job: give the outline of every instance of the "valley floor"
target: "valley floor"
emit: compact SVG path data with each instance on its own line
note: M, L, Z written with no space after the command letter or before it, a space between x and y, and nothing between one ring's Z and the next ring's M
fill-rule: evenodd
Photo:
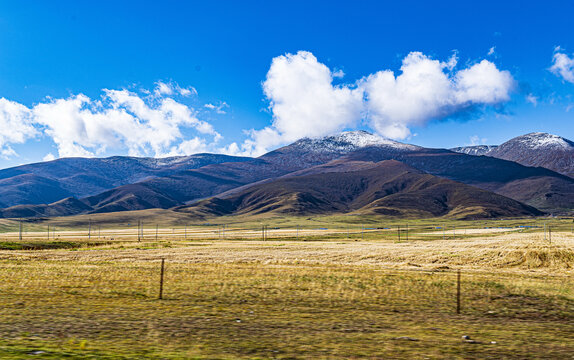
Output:
M186 233L187 240L159 236L156 242L151 229L147 240L121 239L120 235L78 240L66 249L36 250L0 250L0 359L47 358L137 359L142 358L254 359L445 358L572 358L574 347L574 238L569 230L552 232L552 242L545 241L543 232L476 228L448 238L442 231L431 231L432 237L399 241L372 233L348 235L345 230L323 235L301 231L299 241L291 235L266 241L237 234L238 239L215 237L205 240L208 232ZM165 278L162 301L158 299L161 259L165 259ZM461 270L460 311L457 315L457 270ZM69 242L79 235L70 230ZM10 244L19 243L8 234Z

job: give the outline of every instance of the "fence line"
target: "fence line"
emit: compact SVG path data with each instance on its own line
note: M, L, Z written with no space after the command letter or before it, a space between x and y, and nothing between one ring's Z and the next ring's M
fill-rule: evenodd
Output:
M530 234L542 232L544 241L552 242L552 231L556 232L563 228L562 233L574 234L574 226L563 224L551 226L546 223L542 224L506 226L491 226L487 223L481 224L466 224L452 225L452 236L447 236L450 225L414 225L406 223L402 224L361 226L344 226L339 225L327 227L294 225L281 227L264 224L258 226L231 226L223 224L184 225L180 227L155 225L150 224L146 227L142 220L138 220L135 226L128 224L102 226L89 220L84 231L77 228L73 229L57 228L49 225L42 231L38 225L26 224L21 219L17 221L18 232L8 232L0 233L0 240L45 240L50 241L50 234L53 241L94 241L96 228L98 241L134 241L167 240L171 241L208 240L308 240L329 239L398 241L443 240L453 240L477 237L494 236L511 233L526 233Z

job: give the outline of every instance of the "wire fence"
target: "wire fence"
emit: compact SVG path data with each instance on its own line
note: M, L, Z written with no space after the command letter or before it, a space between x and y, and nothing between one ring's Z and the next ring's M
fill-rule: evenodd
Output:
M7 295L24 298L36 294L49 295L56 299L62 296L86 299L144 299L189 300L209 303L246 301L265 304L298 303L309 300L314 305L348 302L354 306L378 306L387 310L439 311L456 314L460 313L499 316L502 312L518 314L519 317L538 316L536 309L543 308L555 316L574 319L574 302L569 291L574 283L572 277L544 276L521 277L511 274L493 274L455 270L388 269L379 267L326 267L307 265L262 266L258 264L216 264L169 262L159 259L154 261L116 262L79 262L53 263L40 266L32 262L20 265L17 273L12 267L0 266L1 287Z
M524 224L508 226L494 226L488 223L462 224L454 224L413 225L408 223L376 226L368 225L331 226L327 227L315 226L274 226L262 224L257 226L245 226L222 224L185 225L177 227L146 223L139 221L135 224L105 224L89 223L83 228L70 229L53 226L30 225L20 221L17 228L0 233L0 240L7 241L80 241L84 242L137 241L154 241L165 240L169 241L216 240L301 240L305 241L320 240L375 240L400 242L418 240L452 240L515 233L541 233L545 241L552 241L552 231L557 232L574 234L574 225L564 224Z

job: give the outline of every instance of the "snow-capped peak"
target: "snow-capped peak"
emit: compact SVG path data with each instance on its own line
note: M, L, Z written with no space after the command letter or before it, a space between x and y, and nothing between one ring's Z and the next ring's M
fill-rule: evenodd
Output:
M508 143L514 142L533 149L554 149L567 150L574 149L574 143L568 140L556 135L545 133L535 132L517 137L509 141Z
M349 152L361 148L373 146L390 147L398 149L409 150L415 150L421 148L417 146L398 142L367 132L367 131L358 130L356 131L349 131L340 133L340 134L318 138L302 138L293 144L308 151L321 152Z

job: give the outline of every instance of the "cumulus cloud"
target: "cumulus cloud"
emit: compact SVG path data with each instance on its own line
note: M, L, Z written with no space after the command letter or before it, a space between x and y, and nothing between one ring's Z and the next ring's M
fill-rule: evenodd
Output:
M11 145L14 144L21 144L34 137L39 134L34 125L30 110L25 106L16 102L11 101L4 98L0 98L0 129L3 129L0 132L0 156L4 158L15 156L16 154Z
M22 143L31 137L43 134L51 138L57 146L59 157L83 156L88 157L103 154L110 149L126 151L133 156L158 156L191 154L197 150L215 149L222 136L208 123L198 119L194 109L176 100L172 96L184 96L189 89L159 82L154 92L146 96L123 89L119 90L104 89L102 98L94 100L82 94L58 99L49 99L30 108L4 99L0 99L0 127L11 130L0 133L0 155L14 155L10 143ZM201 141L202 146L192 144L200 138L185 140L184 130L194 132L204 137ZM47 154L48 158L52 158L54 154Z
M334 73L325 65L319 62L315 56L309 52L301 51L296 54L288 54L274 58L263 84L263 90L265 95L270 102L270 107L273 117L272 126L259 130L250 131L251 139L243 144L245 149L250 149L255 153L260 153L271 147L288 142L294 141L305 136L320 136L337 132L347 127L352 126L360 119L360 114L363 108L362 101L362 93L360 89L347 86L333 86L333 80L335 76L342 76L339 72Z
M549 70L556 75L560 77L564 80L569 82L574 83L574 55L571 57L564 53L562 47L556 47L554 53L553 58L552 65Z
M364 77L353 83L334 85L333 80L338 74L333 72L309 52L301 51L295 54L287 54L274 58L262 88L269 102L273 118L271 126L249 132L250 138L239 147L246 153L260 154L274 146L290 142L305 136L312 137L324 136L352 127L364 121L379 134L394 139L404 139L410 136L410 127L421 126L434 119L442 119L466 113L481 107L498 105L509 100L514 84L514 79L508 71L499 70L494 63L484 60L457 71L458 60L456 52L445 63L418 52L411 52L403 60L399 75L390 70L382 70Z
M59 99L36 105L32 110L36 122L46 127L44 132L53 139L57 146L60 157L75 156L91 156L104 153L108 148L127 148L130 156L146 155L163 156L174 142L183 138L181 127L190 127L203 134L212 135L217 141L220 136L208 123L198 120L190 108L168 97L157 99L145 99L132 92L125 90L106 90L102 100L94 101L84 95L78 95L65 99Z
M451 60L445 63L431 58L419 52L412 52L403 61L400 74L396 76L391 70L380 71L361 80L360 87L364 89L368 114L367 118L371 125L379 134L395 139L404 139L410 135L410 127L423 125L432 119L442 119L462 113L477 106L495 105L509 100L514 81L509 72L498 70L494 64L485 60L457 72L447 71L454 68Z
M0 98L0 127L13 130L0 134L0 156L13 156L14 152L10 145L24 142L35 136L48 136L55 142L59 156L96 156L118 149L134 156L160 156L190 154L200 152L216 152L240 155L259 155L274 148L297 140L302 137L318 137L332 134L361 125L369 126L380 135L395 139L409 138L413 127L422 126L431 121L468 114L488 106L496 106L509 100L514 81L508 71L499 70L494 63L484 60L460 67L456 52L444 62L418 52L412 52L404 58L399 71L383 70L365 76L355 81L342 83L344 73L339 70L332 70L309 52L301 51L294 54L287 54L274 58L262 86L273 119L268 127L245 130L247 139L243 142L220 145L221 136L209 123L198 118L199 112L182 102L180 98L198 94L193 87L184 88L173 82L157 82L151 91L140 90L136 91L104 89L102 97L94 99L82 94L73 95L67 98L51 99L30 107ZM228 106L225 102L202 104L205 109L224 115Z

